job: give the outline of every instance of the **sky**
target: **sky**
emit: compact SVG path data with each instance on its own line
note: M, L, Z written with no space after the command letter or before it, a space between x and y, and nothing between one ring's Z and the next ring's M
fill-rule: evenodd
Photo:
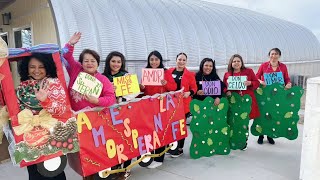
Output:
M307 28L313 32L317 37L320 42L320 0L203 0L206 1L211 2L243 8L248 9L268 15L276 17L285 20L301 25Z

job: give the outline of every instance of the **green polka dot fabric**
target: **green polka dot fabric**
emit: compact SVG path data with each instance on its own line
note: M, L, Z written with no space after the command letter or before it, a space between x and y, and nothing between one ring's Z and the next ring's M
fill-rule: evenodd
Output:
M300 100L304 92L304 91L301 87L297 86L292 87L291 89L285 90L283 85L276 83L269 86L264 87L260 86L255 93L259 107L260 113L261 114L259 118L255 119L253 124L251 127L251 133L256 136L262 135L266 135L273 138L284 137L290 140L294 140L298 137L298 133L297 124L299 120L298 112L301 104Z
M251 111L252 98L248 95L240 96L238 93L232 92L232 95L228 98L229 100L229 104L228 119L227 121L230 126L231 129L230 134L230 141L231 149L235 150L238 149L242 149L246 146L246 142L249 135L249 128L248 128L250 117L249 119L249 115Z
M190 149L190 154L191 158L196 159L204 156L208 157L212 156L216 154L222 155L226 155L230 153L230 146L229 142L230 138L230 128L227 122L227 116L228 108L229 104L227 98L221 98L219 106L214 106L214 98L208 97L201 101L195 99L191 101L190 106L190 110L193 116L193 118L190 124L190 129L193 135L191 144Z

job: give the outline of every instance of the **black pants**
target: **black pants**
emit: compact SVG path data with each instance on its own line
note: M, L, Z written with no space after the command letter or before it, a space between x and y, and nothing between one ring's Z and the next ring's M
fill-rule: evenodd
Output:
M131 163L132 160L131 159L126 161L123 163L123 168L127 168Z
M184 138L178 141L178 147L179 149L183 149L184 146L185 138ZM186 113L185 116L185 120L186 120L190 113Z
M36 165L30 165L32 166L27 166L29 176L29 180L66 180L66 177L64 172L63 172L58 175L54 177L47 177L43 176L38 172L37 167Z
M161 147L155 150L154 153L155 154L159 154L163 152L165 150L166 146L162 147ZM164 161L165 153L163 155L159 157L155 157L154 160L154 161L159 162L163 162Z

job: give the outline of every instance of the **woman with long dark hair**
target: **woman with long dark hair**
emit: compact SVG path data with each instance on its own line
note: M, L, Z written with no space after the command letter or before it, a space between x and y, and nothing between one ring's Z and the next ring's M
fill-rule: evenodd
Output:
M141 85L141 89L144 93L144 95L149 95L151 96L155 94L160 93L160 94L165 92L172 91L176 90L176 85L174 81L170 78L170 74L166 70L163 64L163 59L161 54L157 51L152 51L148 56L146 68L150 68L157 69L161 68L164 69L164 79L161 80L161 86ZM164 160L165 153L162 156L154 158L154 161L147 167L150 168L155 168L161 166ZM165 150L165 146L164 146L155 150L155 154L159 154Z
M214 100L214 105L218 105L220 103L220 99L222 96L222 92L225 86L223 82L221 80L216 71L215 62L215 61L210 58L204 58L201 62L199 67L199 71L196 73L195 77L198 89L196 93L193 97L194 99L203 100L208 96L212 97ZM220 90L220 95L219 93L216 95L205 95L205 93L203 89L202 88L202 84L209 81L219 81L218 85Z

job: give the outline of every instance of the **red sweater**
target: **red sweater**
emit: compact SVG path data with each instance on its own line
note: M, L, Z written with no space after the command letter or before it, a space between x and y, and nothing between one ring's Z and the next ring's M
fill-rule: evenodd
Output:
M252 119L256 118L260 116L260 114L256 98L254 92L259 86L260 84L252 69L248 68L247 68L243 70L242 69L240 73L233 73L233 75L232 74L232 72L226 72L224 76L224 80L223 80L226 86L224 92L228 91L235 92L243 96L245 94L246 94L250 95L252 99L251 112L249 116ZM251 81L252 83L251 85L247 87L247 90L227 90L228 84L227 80L229 76L242 76L247 76L247 81Z
M283 72L281 73L283 73L283 77L284 79L285 85L289 83L290 82L290 78L288 74L287 66L284 64L280 62L279 61L279 65L275 71L271 68L273 67L271 66L269 61L262 63L259 68L258 73L257 71L256 77L261 80L264 81L264 73Z
M165 70L164 75L164 80L168 81L167 82L167 84L163 86L156 86L146 85L144 89L143 88L144 95L149 95L151 96L157 93L162 93L170 91L175 91L177 88L175 81L171 78L170 79L171 75L167 70Z
M195 93L197 92L197 87L195 78L195 74L194 73L189 71L185 68L182 76L181 83L181 88L184 87L184 92L187 92L191 90ZM190 103L192 99L190 95L189 97L183 99L184 106L184 110L185 114L190 112ZM172 82L176 85L174 78L173 79L172 74L175 69L176 68L171 68L167 70L170 76L169 77L170 82Z

